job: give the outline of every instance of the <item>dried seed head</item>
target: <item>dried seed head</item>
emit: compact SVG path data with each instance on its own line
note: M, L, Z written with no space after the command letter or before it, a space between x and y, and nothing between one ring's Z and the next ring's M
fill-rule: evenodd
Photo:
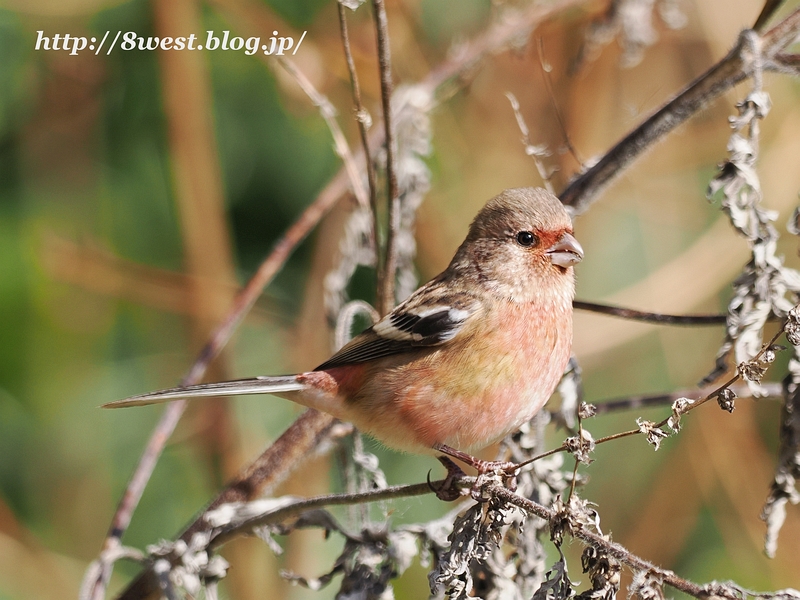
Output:
M670 435L659 427L658 428L656 423L640 418L636 420L640 432L646 435L647 441L653 446L656 451L659 449L661 441Z
M683 397L676 400L672 405L672 414L669 418L667 424L673 431L678 432L681 428L681 418L691 407L695 402L695 400Z
M597 412L597 409L595 405L581 402L580 406L578 410L579 417L582 419L587 419L595 416Z
M756 360L752 360L744 362L739 365L739 372L747 381L751 382L760 383L768 367L768 363L761 359Z
M730 388L724 388L717 394L716 398L719 406L723 409L730 413L732 413L735 407L734 402L736 395Z
M800 345L800 305L797 305L788 312L787 319L784 329L787 340L794 346Z
M594 451L595 443L591 434L586 429L581 429L580 435L568 438L564 441L564 445L567 451L573 454L578 461L584 464L590 464L592 460L589 455Z

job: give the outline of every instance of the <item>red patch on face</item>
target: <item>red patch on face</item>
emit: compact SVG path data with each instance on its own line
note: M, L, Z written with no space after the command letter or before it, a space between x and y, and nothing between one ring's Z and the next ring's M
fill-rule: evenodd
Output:
M540 242L539 247L544 250L548 249L558 241L564 233L573 233L571 229L560 229L558 230L549 230L537 232Z

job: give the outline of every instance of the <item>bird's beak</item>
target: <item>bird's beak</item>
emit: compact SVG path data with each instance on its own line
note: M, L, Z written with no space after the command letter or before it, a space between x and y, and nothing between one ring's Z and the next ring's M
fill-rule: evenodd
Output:
M569 233L564 233L546 252L553 264L564 268L575 265L582 260L584 253L582 248L578 241Z

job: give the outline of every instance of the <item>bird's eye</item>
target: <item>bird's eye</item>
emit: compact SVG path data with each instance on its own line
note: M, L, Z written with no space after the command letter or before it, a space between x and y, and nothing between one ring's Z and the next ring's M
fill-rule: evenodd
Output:
M525 247L529 247L534 245L538 241L535 235L529 231L522 231L517 234L516 239L517 243Z

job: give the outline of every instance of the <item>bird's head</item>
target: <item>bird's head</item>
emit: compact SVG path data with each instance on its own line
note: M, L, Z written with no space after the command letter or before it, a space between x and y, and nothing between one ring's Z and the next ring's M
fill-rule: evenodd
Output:
M452 266L464 275L475 276L477 282L502 295L521 301L535 300L549 289L561 295L568 293L570 300L574 289L573 266L582 260L583 250L574 236L570 215L560 201L552 194L540 188L518 188L506 190L488 202L472 222L468 235L453 260Z

